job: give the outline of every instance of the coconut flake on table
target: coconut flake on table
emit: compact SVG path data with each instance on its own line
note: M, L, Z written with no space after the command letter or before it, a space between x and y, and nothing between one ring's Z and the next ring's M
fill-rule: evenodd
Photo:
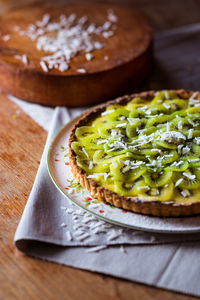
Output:
M83 74L87 73L86 69L82 68L80 68L76 70L78 73L82 73Z
M1 38L5 41L9 41L11 38L11 37L8 33L7 35L5 35Z
M70 231L67 231L66 234L68 241L72 241L72 239L73 239Z
M91 61L94 57L95 56L90 53L86 53L85 58L86 56L86 60Z
M100 246L96 246L91 248L85 251L89 253L95 252L99 252L99 251L104 249L108 247L106 245L102 245Z
M116 23L118 21L118 17L117 17L112 9L109 9L108 12L108 20L113 23Z
M76 238L77 240L82 241L88 238L89 237L91 236L87 233L85 233L81 235Z
M22 61L26 66L29 62L29 60L26 54L22 54L24 55L15 55L14 57L19 60Z
M106 40L110 38L115 34L117 18L113 11L109 9L107 12L107 18L100 26L94 23L90 23L87 16L78 17L75 13L68 16L61 14L58 20L52 20L51 14L44 14L41 20L37 20L34 24L30 24L25 30L21 30L18 26L17 30L15 24L14 28L19 34L27 37L36 42L36 50L51 53L50 55L44 56L41 59L40 65L46 73L52 69L56 69L62 72L67 71L70 67L71 60L76 56L84 53L87 61L91 60L95 57L91 52L104 48L106 44ZM88 72L83 68L78 68L76 72L83 73ZM10 39L10 35L2 36L5 41ZM107 55L103 59L108 60Z
M70 241L73 239L79 241L83 241L83 240L91 238L96 238L94 237L102 233L105 237L106 241L111 241L115 240L119 238L123 235L124 231L124 229L119 228L114 225L107 223L102 220L100 220L94 216L87 212L83 210L81 214L79 212L80 208L78 211L75 207L71 209L67 209L67 211L72 217L71 219L73 223L72 226L73 230L74 230L73 234L73 238L72 239L72 235L71 231L67 230L66 234L67 236L67 240ZM79 217L78 218L78 222L75 223L73 216Z
M44 61L40 61L40 65L42 69L44 72L48 72L49 70L45 62Z

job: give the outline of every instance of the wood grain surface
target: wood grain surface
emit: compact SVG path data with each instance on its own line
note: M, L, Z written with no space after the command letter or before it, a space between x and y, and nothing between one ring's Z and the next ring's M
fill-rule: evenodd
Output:
M21 110L17 105L13 103L4 95L0 93L0 182L1 186L0 193L0 293L0 299L65 299L70 300L75 299L79 300L86 299L88 300L113 299L119 300L130 299L136 300L140 298L145 300L166 299L196 299L190 297L156 289L123 280L59 265L30 258L22 254L14 247L13 242L14 233L31 189L39 163L46 137L46 132Z
M140 299L145 300L182 300L197 299L197 298L162 290L131 282L93 273L38 260L26 256L17 251L13 244L14 233L31 189L36 174L46 138L47 133L28 116L15 104L10 101L5 95L0 93L0 188L0 299L37 299L41 300L45 299L88 300L105 300L109 299L124 300L136 300ZM132 6L135 5L143 11L147 11L153 20L154 27L158 30L169 28L197 21L197 17L199 13L200 3L196 1L170 0L163 5L164 1L156 0L149 1L143 0L135 1L123 1ZM10 0L0 0L0 12L18 5L34 2L30 0L22 0L18 1ZM171 14L172 8L175 14ZM170 10L166 10L167 6ZM183 13L187 10L187 14Z

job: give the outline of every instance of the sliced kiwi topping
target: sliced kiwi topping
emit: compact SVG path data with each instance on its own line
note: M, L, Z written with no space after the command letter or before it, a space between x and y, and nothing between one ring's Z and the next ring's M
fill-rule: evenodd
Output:
M77 128L75 133L76 139L71 146L77 157L77 163L88 175L88 177L93 179L103 186L123 196L131 196L146 200L169 201L181 202L194 201L200 186L200 102L192 96L190 99L181 99L176 93L168 91L161 91L151 100L146 100L138 97L131 100L125 105L116 104L108 106L95 120L91 121L85 126Z

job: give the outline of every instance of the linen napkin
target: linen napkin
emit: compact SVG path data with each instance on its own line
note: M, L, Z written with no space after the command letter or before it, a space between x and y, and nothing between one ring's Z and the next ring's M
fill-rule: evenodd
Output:
M71 206L67 200L59 193L53 185L47 173L46 164L46 155L49 144L58 129L69 120L72 115L76 115L80 111L63 108L56 108L54 114L46 145L36 179L31 193L15 236L16 246L27 254L60 263L80 268L101 272L128 279L191 294L200 295L200 289L198 285L200 263L198 263L199 235L189 235L185 236L153 234L124 229L114 226L106 228L106 224L101 224L104 228L105 232L95 234L91 231L86 239L80 240L76 238L73 220L83 217L80 212L76 212L76 208ZM155 69L149 82L146 83L146 88L188 88L197 90L199 82L198 77L200 67L198 63L198 51L200 42L198 36L200 29L200 24L166 32L156 36L155 45ZM180 243L181 239L185 241L190 239L197 240L197 242ZM109 238L111 230L117 237L113 239ZM154 245L160 243L168 243L173 241L177 243L161 245ZM188 274L188 269L191 265L190 274ZM99 220L93 220L95 225ZM116 264L120 260L120 265ZM195 265L191 262L195 261Z
M48 137L35 182L16 233L16 240L20 240L24 237L29 240L35 240L67 246L94 245L125 244L154 244L166 242L193 240L199 240L199 234L184 234L180 235L160 234L156 233L152 234L144 232L123 228L113 225L109 225L104 222L99 220L83 210L75 206L63 196L59 192L52 182L48 174L47 167L47 153L52 139L60 128L70 119L69 111L65 108L61 108L57 107L54 113L51 127L49 131Z

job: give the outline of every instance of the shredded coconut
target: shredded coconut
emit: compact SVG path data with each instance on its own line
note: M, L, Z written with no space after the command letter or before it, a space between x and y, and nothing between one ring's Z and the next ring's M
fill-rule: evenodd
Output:
M77 69L77 72L80 73L84 74L87 73L86 69L82 68Z
M2 37L4 41L9 41L11 38L9 34L8 34L6 35L5 35Z
M77 240L82 241L88 238L89 237L91 236L87 233L85 233L77 237Z
M82 148L82 150L87 157L88 159L89 157L89 155L85 149L86 148Z
M100 246L93 247L85 251L89 253L96 252L97 252L106 248L108 247L106 245L102 245Z
M183 190L182 192L181 190L181 195L184 197L189 197L190 196L190 192L187 190Z
M183 175L188 178L188 179L193 180L197 177L196 176L189 173L183 172Z
M45 62L44 61L40 61L40 65L42 68L44 72L48 72L49 70Z
M90 53L86 53L85 58L86 56L86 60L91 61L94 57L95 56Z
M107 21L105 17L105 22L99 26L94 23L89 22L87 16L78 17L75 13L68 16L63 14L56 20L52 20L51 16L48 14L43 15L42 19L35 22L35 24L30 24L24 31L19 28L15 29L20 35L24 35L36 42L36 46L37 50L52 53L41 58L41 62L45 62L46 67L42 64L40 64L43 70L47 72L52 69L57 69L63 72L67 71L70 67L71 60L76 56L80 54L84 54L87 60L91 60L95 57L91 53L92 51L99 50L105 47L107 39L111 38L115 34L117 17L112 10L108 10L107 15ZM10 35L6 35L2 38L6 41L10 39ZM86 73L85 69L80 68L76 72ZM107 55L103 58L107 61Z
M163 133L162 132L161 140L166 140L173 143L177 143L181 140L186 140L186 138L182 133L175 131L168 131Z
M168 91L164 91L164 94L166 99L170 99Z
M175 186L176 188L179 184L180 186L180 184L183 180L183 178L181 178L176 182Z
M22 54L24 55L15 55L15 58L21 61L22 61L26 66L29 62L28 58L26 54Z
M71 241L73 239L70 231L67 231L66 234L68 241Z
M188 139L192 139L193 135L193 133L194 129L192 128L193 129L189 129L188 134Z
M103 116L104 116L111 113L115 111L114 109L110 109L112 110L108 110L100 114Z

